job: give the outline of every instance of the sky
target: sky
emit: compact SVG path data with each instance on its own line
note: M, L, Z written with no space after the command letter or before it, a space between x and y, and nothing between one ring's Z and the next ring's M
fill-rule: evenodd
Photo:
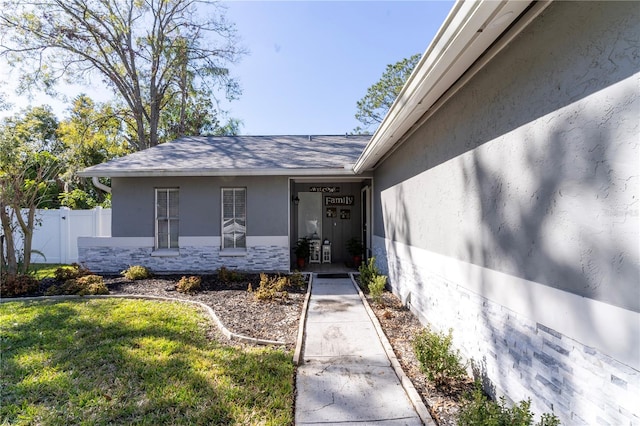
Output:
M241 45L250 52L238 62L230 65L230 74L239 81L242 91L240 98L230 103L223 103L222 108L229 111L229 116L242 120L241 135L282 135L343 134L351 131L360 124L355 118L357 101L366 94L367 88L379 80L386 66L417 53L424 53L452 7L453 1L438 1L229 1L225 2L227 19L235 24ZM31 99L15 96L10 89L17 76L9 75L6 63L0 63L0 78L8 83L1 87L15 107L11 110L0 114L5 116L29 105L50 104L59 118L64 118L68 104L35 93ZM110 98L109 91L99 89L99 78L93 86L66 86L63 91L70 97L83 92L100 102Z

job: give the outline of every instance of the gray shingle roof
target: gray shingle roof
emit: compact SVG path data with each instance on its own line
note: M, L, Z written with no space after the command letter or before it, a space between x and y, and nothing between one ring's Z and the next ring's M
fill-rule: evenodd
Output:
M371 136L337 136L302 136L233 136L211 137L186 137L84 169L78 174L85 177L162 176L250 175L268 174L272 175L321 173L326 174L352 174L351 166L358 158Z

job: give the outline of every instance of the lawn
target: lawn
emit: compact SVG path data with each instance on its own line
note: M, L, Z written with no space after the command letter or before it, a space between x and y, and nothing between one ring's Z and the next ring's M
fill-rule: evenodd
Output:
M212 322L195 308L176 302L103 299L81 299L70 301L9 302L0 304L0 424L195 424L293 424L293 367L290 354L281 350L264 348L242 348L223 345L207 336Z

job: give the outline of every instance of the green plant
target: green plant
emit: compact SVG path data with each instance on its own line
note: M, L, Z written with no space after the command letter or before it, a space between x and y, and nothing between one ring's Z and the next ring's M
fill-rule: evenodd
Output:
M365 289L369 289L370 282L371 284L376 276L381 275L375 264L375 257L369 258L368 263L364 263L360 265L359 269L360 277L360 282L361 286Z
M346 245L348 253L353 257L359 256L363 256L362 255L364 251L364 247L360 239L353 237L348 240L347 241Z
M75 279L87 275L91 275L92 272L76 263L73 263L69 266L62 266L56 269L54 273L54 276L57 281L65 282L70 279Z
M295 272L288 276L289 284L292 287L301 288L301 289L305 287L306 283L306 279L305 278L300 272L296 271Z
M137 280L149 278L152 275L149 269L143 266L137 265L133 265L126 270L121 272L127 280Z
M188 276L190 277L183 276L177 284L176 289L177 291L182 293L191 294L195 293L200 290L201 286L201 277L197 276Z
M85 275L75 280L80 289L76 294L83 295L100 295L109 294L109 292L103 281L103 279L101 276L93 275Z
M310 255L310 241L307 237L303 237L298 240L294 248L294 252L298 259L307 259Z
M413 347L422 370L433 383L438 387L445 386L453 382L461 380L466 376L465 364L463 365L459 351L452 348L452 332L451 328L447 334L434 332L429 329L425 329L416 335L413 342Z
M384 291L386 284L387 280L387 276L383 275L377 275L370 281L368 286L369 292L375 303L380 304L382 300L382 295Z
M93 198L90 194L80 188L76 188L69 192L60 193L58 196L61 205L69 207L72 209L93 209L97 204L97 200Z
M104 283L102 276L92 275L85 275L80 277L66 280L63 285L53 285L46 290L45 295L49 296L58 295L100 295L109 294L109 291Z
M500 397L499 401L494 401L487 398L482 390L480 383L476 382L474 390L466 399L462 404L459 414L458 421L458 426L473 426L477 425L498 426L531 426L533 423L533 414L530 410L531 400L521 401L510 408L507 407L504 397ZM560 425L560 421L555 415L548 413L544 413L537 425L540 426L556 426Z
M217 273L219 280L226 283L231 282L238 282L243 281L244 277L242 273L238 271L229 269L224 266L222 266L218 269Z
M275 276L270 276L264 273L260 273L260 282L258 288L253 290L250 285L248 291L253 293L255 298L259 300L283 300L288 298L288 293L284 290L289 283L288 277L279 275Z
M24 274L12 275L2 273L0 276L0 295L4 298L26 295L37 291L39 287L39 281L32 276Z

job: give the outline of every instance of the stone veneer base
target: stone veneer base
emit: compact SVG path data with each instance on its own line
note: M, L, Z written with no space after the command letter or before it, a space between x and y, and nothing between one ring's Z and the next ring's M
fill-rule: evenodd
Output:
M175 272L213 273L222 266L234 269L251 272L258 272L289 271L290 265L289 247L275 246L255 246L247 249L246 254L230 256L222 255L219 247L204 246L196 247L181 247L177 255L152 256L153 247L119 247L85 246L79 248L79 260L81 264L93 272L104 273L118 273L132 265L142 265L154 272L168 273Z
M640 407L637 403L637 397L640 393L640 372L592 347L587 346L559 332L465 288L464 283L454 282L422 264L415 264L411 259L389 254L384 246L384 239L376 239L374 250L378 266L388 277L393 291L425 325L444 332L451 328L455 345L470 363L473 375L482 380L486 390L494 396L505 396L509 402L532 399L531 409L535 413L553 412L564 424L579 425L640 425Z

